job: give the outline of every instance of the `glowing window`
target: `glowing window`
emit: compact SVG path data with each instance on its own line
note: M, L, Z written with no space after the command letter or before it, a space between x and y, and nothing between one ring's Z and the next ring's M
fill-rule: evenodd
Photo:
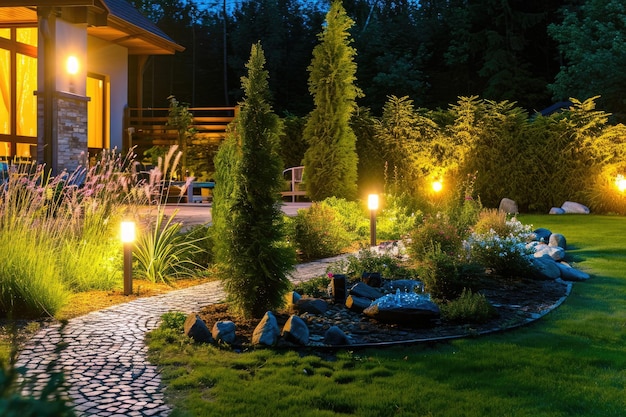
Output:
M17 54L17 81L16 86L17 88L16 95L17 130L16 134L20 136L37 137L37 101L34 92L37 88L37 59L25 55Z
M16 40L21 43L36 47L37 45L37 28L16 28Z
M0 38L10 39L11 37L11 30L8 28L0 28Z
M10 52L7 50L0 49L0 134L10 134L11 124L10 126L11 114L11 93L10 72Z

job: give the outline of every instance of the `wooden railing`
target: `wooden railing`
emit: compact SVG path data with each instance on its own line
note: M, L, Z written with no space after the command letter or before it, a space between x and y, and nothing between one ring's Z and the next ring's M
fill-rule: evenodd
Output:
M145 150L155 145L170 146L176 144L178 137L177 131L167 124L169 108L127 108L126 113L126 131L128 135L125 141L125 147L128 149L134 146L141 150ZM193 114L193 127L196 132L195 140L203 140L215 143L224 139L227 126L234 118L238 111L238 107L204 107L187 109Z

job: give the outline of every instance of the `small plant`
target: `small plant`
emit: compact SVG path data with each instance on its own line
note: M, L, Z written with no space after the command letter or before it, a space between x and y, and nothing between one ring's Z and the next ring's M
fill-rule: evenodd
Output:
M484 295L472 292L472 290L464 288L459 298L440 305L442 316L446 321L456 323L484 323L497 316L497 312L489 302Z
M462 282L461 275L459 271L458 262L456 258L442 251L439 245L436 245L428 251L424 259L420 264L418 268L419 272L419 276L424 284L425 292L429 293L433 299L442 301L451 300L458 298L462 292L463 288L467 286L466 283Z
M327 295L327 289L330 282L330 274L325 276L321 276L298 284L293 288L298 294L305 295L312 297L319 297Z
M447 215L439 212L437 215L426 217L421 225L416 228L410 235L411 240L408 246L409 252L412 258L419 261L422 260L437 247L443 252L451 256L458 254L462 245L462 239L457 228Z
M415 271L408 268L404 263L403 259L394 254L387 252L379 253L368 248L359 250L358 255L348 255L346 259L338 261L331 265L328 269L329 273L344 274L354 279L360 279L364 272L379 272L383 278L412 278L416 275Z
M195 241L187 240L180 232L183 224L174 221L175 214L165 221L165 214L163 208L159 208L156 215L155 220L146 233L140 234L135 246L134 256L137 261L139 274L154 283L159 282L169 283L171 277L188 275L193 276L193 268L197 266L191 259L194 253L199 251Z
M171 312L167 312L161 315L161 323L159 327L163 329L171 329L176 330L183 331L185 322L187 317L185 313L173 311Z
M317 259L339 254L352 243L350 234L345 230L337 213L334 209L323 203L313 203L309 209L299 211L295 219L294 232L293 240L297 249L300 251L300 257L306 260Z

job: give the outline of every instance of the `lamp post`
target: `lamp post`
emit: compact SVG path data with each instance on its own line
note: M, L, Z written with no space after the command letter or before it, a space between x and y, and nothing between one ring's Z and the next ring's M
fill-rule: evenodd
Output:
M131 221L125 221L121 223L121 239L123 244L124 266L124 295L128 295L132 294L132 248L135 237L135 223Z
M618 174L615 182L618 189L621 193L625 193L623 192L626 191L626 179L622 174Z
M378 208L379 202L379 198L378 194L369 194L368 197L368 207L370 211L370 246L376 246L376 212Z

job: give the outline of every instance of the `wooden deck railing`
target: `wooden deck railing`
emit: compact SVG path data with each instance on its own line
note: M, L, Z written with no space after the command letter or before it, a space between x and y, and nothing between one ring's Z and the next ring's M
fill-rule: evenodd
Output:
M170 146L176 144L177 138L177 130L167 125L169 108L127 108L126 113L126 130L128 134L125 145L128 149L134 146L140 149L144 150L156 145ZM226 127L234 118L239 107L202 107L188 109L193 115L193 127L196 131L195 140L207 140L211 142L219 142L225 137Z

